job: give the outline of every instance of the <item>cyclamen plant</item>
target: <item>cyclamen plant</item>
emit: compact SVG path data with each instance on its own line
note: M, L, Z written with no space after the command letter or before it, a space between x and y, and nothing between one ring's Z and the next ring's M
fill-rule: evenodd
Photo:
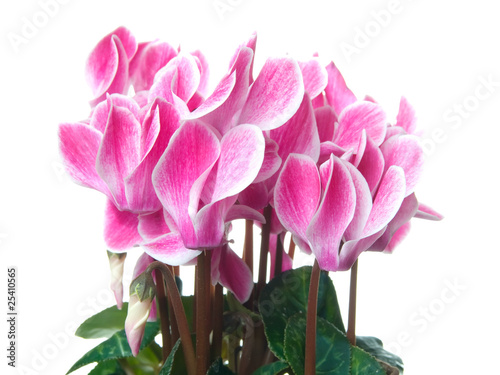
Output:
M240 45L229 63L229 69L211 93L208 89L209 67L201 51L187 53L161 41L138 43L130 31L121 27L104 37L91 52L85 71L93 94L89 119L59 125L60 150L67 170L76 182L104 193L107 198L104 233L111 269L111 286L118 304L85 321L76 333L83 338L109 338L81 358L68 372L97 361L91 374L316 374L395 374L403 370L400 358L385 351L379 339L355 336L355 312L357 259L364 251L392 252L408 233L412 217L440 221L441 215L417 201L414 191L422 169L423 155L417 134L414 108L402 97L395 125L389 123L382 107L370 97L356 99L333 62L324 68L316 57L300 62L288 57L268 59L254 80L253 71L256 34ZM352 271L348 330L344 328L334 288L327 271ZM123 270L127 251L143 251L135 267L128 304L123 302ZM195 296L182 296L179 266L195 266ZM245 219L245 238L242 258L231 249L233 220ZM315 259L313 267L293 268L295 245ZM262 228L258 270L254 270L253 229ZM284 248L285 233L291 233L290 247Z

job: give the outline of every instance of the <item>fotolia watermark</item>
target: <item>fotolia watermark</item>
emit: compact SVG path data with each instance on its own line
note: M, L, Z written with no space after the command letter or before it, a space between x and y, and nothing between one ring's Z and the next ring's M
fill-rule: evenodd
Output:
M387 345L385 345L385 349L397 355L401 355L402 351L413 344L416 340L417 336L422 334L442 316L446 311L462 294L468 288L456 278L452 281L447 279L444 282L444 287L436 297L424 304L419 306L417 310L408 317L408 325L410 328L400 331L394 340Z
M228 12L233 12L236 8L237 7L243 3L243 0L215 0L212 2L212 6L220 19L220 20L224 20L225 14Z
M347 62L351 62L352 55L359 55L363 49L370 45L373 39L379 36L391 23L394 16L400 14L405 9L401 1L402 0L390 0L385 8L380 10L372 10L370 13L370 20L367 21L363 27L354 27L354 35L351 42L344 41L339 44L340 48ZM406 0L407 3L413 0Z
M60 5L68 4L70 0L38 0L38 9L29 16L22 17L19 32L8 32L7 37L13 49L16 53L20 51L20 47L27 44L40 33L41 30L46 27L51 19L57 16L60 9Z
M446 126L434 128L427 137L422 137L421 144L425 155L429 156L434 153L438 145L446 142L449 138L449 132L458 130L462 127L464 122L475 112L481 107L481 103L491 98L500 86L500 81L495 80L491 73L488 77L480 76L477 79L477 84L474 90L468 95L445 110L442 116L444 122Z

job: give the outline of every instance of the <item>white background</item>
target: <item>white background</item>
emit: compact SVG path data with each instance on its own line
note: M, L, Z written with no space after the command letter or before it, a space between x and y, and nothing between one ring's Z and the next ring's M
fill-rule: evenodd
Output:
M272 0L123 1L71 0L63 4L16 49L10 41L14 33L22 38L25 20L44 22L38 1L2 1L0 12L1 135L0 140L0 285L6 285L7 266L18 267L18 371L11 370L6 366L7 325L2 323L0 331L0 372L4 374L64 374L83 353L97 343L73 337L74 328L90 315L112 304L107 261L102 235L103 195L73 184L60 167L57 142L57 123L81 120L87 116L90 93L84 81L84 59L101 37L122 24L132 30L139 41L161 38L186 50L202 49L211 64L213 85L222 75L236 46L256 30L258 34L256 69L260 68L267 57L288 54L303 60L317 51L325 64L334 59L352 90L360 97L370 94L385 106L391 118L395 118L400 96L405 95L417 110L427 152L425 172L416 191L419 199L445 215L443 222L415 221L410 235L392 256L365 254L360 259L358 334L378 336L405 360L407 375L496 373L499 328L498 319L499 211L500 29L498 13L491 0L459 1L445 0L310 1ZM347 273L333 275L344 312L347 306ZM0 314L7 309L6 286L0 287ZM228 6L221 15L213 4ZM347 44L357 49L351 54L346 53ZM90 367L77 372L85 375ZM128 262L127 273L134 263Z

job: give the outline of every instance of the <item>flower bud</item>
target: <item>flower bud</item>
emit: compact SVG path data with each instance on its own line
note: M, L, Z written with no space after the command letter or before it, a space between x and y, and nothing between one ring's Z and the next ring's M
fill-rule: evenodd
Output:
M148 319L155 294L155 287L154 282L150 274L142 274L132 282L130 288L130 298L128 308L127 317L125 323L125 332L131 349L134 356L138 354L144 333L146 323Z
M114 294L116 301L118 309L121 309L123 304L123 280L124 264L126 257L126 253L113 253L108 250L108 256L111 273L110 287Z

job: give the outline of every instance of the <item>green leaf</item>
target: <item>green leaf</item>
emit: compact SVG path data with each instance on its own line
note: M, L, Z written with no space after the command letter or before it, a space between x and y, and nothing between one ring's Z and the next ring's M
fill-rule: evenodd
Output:
M254 372L253 371L252 375L276 375L280 373L282 371L288 368L289 366L287 363L283 362L279 361L281 362L274 362L264 366L258 369Z
M124 323L127 315L128 303L124 303L122 309L120 310L115 306L106 309L89 318L80 325L75 334L75 335L86 339L103 338L108 338L120 330L124 329Z
M68 372L68 374L88 364L95 362L100 362L112 359L126 358L132 356L132 353L127 340L126 335L124 330L121 330L88 352L79 360L78 360ZM159 331L159 322L150 322L146 324L144 336L140 348L141 350L146 347L152 342Z
M160 375L171 375L175 357L180 345L181 341L179 338L173 347L162 368L159 374Z
M367 353L363 350L355 346L351 346L351 375L386 375L386 371L385 371L374 357Z
M259 300L259 311L263 319L266 335L270 348L279 359L285 360L283 346L285 334L285 329L289 318L296 313L307 311L307 301L312 267L306 266L300 268L284 272L269 282L262 291ZM331 280L327 273L321 272L318 296L318 316L325 319L331 323L341 331L345 332L336 295L335 289Z
M234 374L230 369L223 365L222 360L223 359L219 358L211 365L206 374L209 375L234 375Z
M375 337L365 336L356 336L356 345L379 360L399 369L402 374L404 369L404 365L402 359L398 356L385 350L383 347L383 344L381 340Z
M106 361L99 363L90 373L89 371L89 375L126 375L125 371L122 368L117 360L108 360L110 361Z
M159 358L157 355L155 346L158 345L153 341L149 346L140 351L137 357L129 357L123 360L127 361L129 367L135 375L157 375L159 367L161 360L161 355Z
M318 316L317 322L316 343L316 375L326 374L349 375L350 361L350 344L344 333L337 329L333 324ZM288 362L296 375L304 375L305 353L306 317L305 313L298 313L289 319L286 329L285 334L284 352Z

